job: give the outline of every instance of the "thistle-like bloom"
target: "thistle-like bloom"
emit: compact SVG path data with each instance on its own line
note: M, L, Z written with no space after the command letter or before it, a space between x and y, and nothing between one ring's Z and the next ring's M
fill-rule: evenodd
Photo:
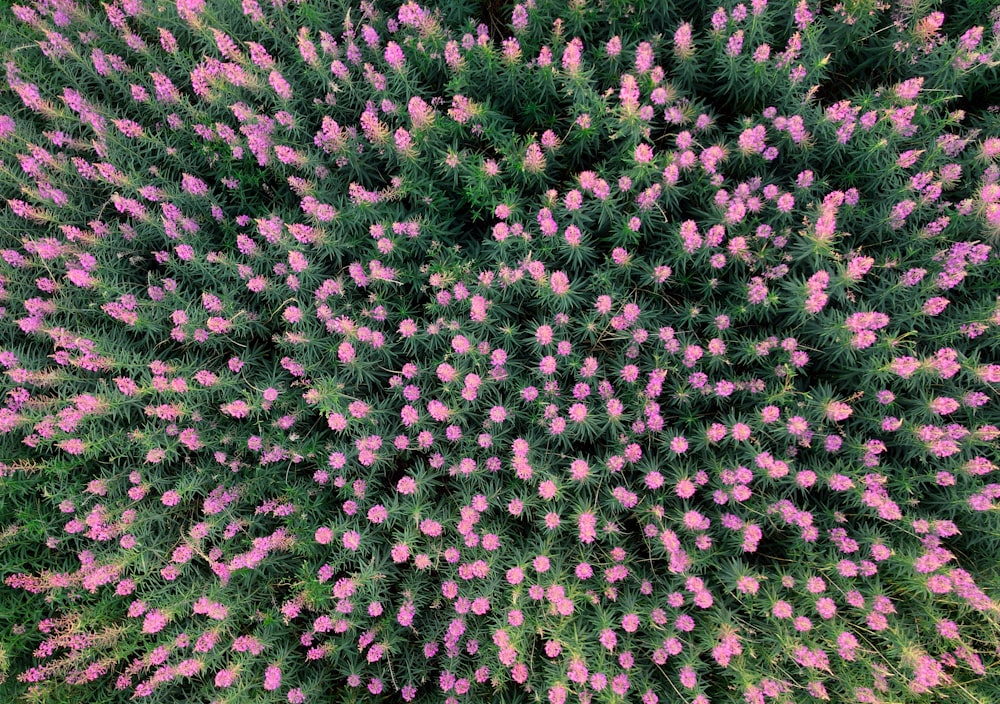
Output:
M526 172L534 174L541 173L546 168L546 160L539 145L533 141L527 148L522 164L522 167Z
M269 84L278 96L283 100L291 100L292 96L292 89L290 85L284 78L281 73L276 70L272 70L269 74L268 80Z
M217 688L227 688L233 685L237 679L237 675L233 670L227 669L223 669L218 672L215 677L214 683Z
M280 688L282 676L282 672L280 667L276 665L269 665L265 672L263 687L265 691L274 691Z
M198 21L199 17L205 10L205 0L176 0L176 9L179 16L187 23L194 24Z
M406 59L402 49L395 41L389 41L384 52L384 60L395 70L400 72L405 64Z
M582 40L575 36L567 45L562 56L562 66L565 71L573 77L579 74L581 64L583 47Z
M691 58L694 52L694 45L692 39L692 28L690 23L685 22L675 31L674 38L674 53L679 59L684 60Z

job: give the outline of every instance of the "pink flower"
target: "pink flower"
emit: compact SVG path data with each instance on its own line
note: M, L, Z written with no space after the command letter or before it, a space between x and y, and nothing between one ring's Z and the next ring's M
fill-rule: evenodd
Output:
M218 688L227 688L231 686L235 683L237 677L234 671L227 669L223 669L216 674L215 681L215 686Z
M695 671L691 666L687 665L679 669L679 678L682 685L683 686L688 689L693 689L697 684L697 676Z
M554 499L558 492L558 487L552 480L544 480L539 486L538 492L540 497L547 500Z
M553 293L558 296L566 295L570 290L570 285L568 277L563 271L555 271L550 278L550 286Z
M220 410L227 415L237 418L244 418L248 416L250 412L250 406L244 401L239 400L224 404L220 408Z
M524 4L519 3L514 6L512 17L512 25L515 30L519 32L527 28L529 23L529 17L527 9Z
M922 307L922 311L925 315L932 316L939 315L948 306L950 302L947 298L941 297L934 297L927 300Z
M292 88L284 78L281 73L276 70L272 70L269 74L269 83L272 88L279 97L284 100L290 100L292 97Z
M193 24L198 20L198 16L205 11L205 0L176 0L176 9L179 16L185 21Z
M900 83L895 86L895 93L902 99L907 101L916 100L924 81L924 77L920 76ZM931 13L939 16L942 13Z
M930 406L931 411L940 415L947 415L959 409L959 402L949 397L936 397L931 401Z
M586 479L589 474L590 469L588 464L585 460L577 459L572 462L570 466L570 475L573 480L582 481Z
M545 170L546 164L546 160L538 143L532 142L528 147L522 163L523 170L529 173L536 174L540 173Z
M640 624L639 615L632 613L625 615L622 619L622 629L629 633L633 633L637 631Z
M361 534L353 530L348 530L344 535L342 539L345 548L349 550L356 551L361 547Z
M681 498L690 498L696 491L697 487L690 479L684 478L678 482L675 488L675 493Z
M401 47L395 41L390 41L387 45L384 54L385 61L394 69L400 71L405 63L405 56Z
M59 448L72 455L79 455L83 453L86 447L84 442L77 438L73 438L61 441L57 445Z
M654 157L654 152L651 146L645 143L641 143L635 147L633 156L636 163L643 164L651 162Z
M567 45L562 56L562 67L571 75L576 75L579 71L581 60L583 47L582 40L575 36Z
M191 658L184 660L177 664L176 669L178 674L184 677L192 677L202 670L203 665L199 660Z
M436 421L441 422L446 421L450 415L450 409L443 403L439 400L435 399L427 404L427 411Z
M677 57L683 60L690 58L694 52L694 48L692 40L692 26L688 23L683 23L676 31L674 35L674 52Z
M282 675L281 668L276 665L270 665L265 671L264 683L263 687L265 691L272 691L276 690L280 687Z
M588 511L580 514L577 520L579 529L579 540L584 543L593 543L597 536L596 524L596 516Z
M206 183L201 179L186 173L182 173L182 190L190 195L198 197L209 195L209 189Z
M601 631L599 637L599 641L603 647L609 650L613 650L617 644L617 636L613 629L608 628Z
M542 358L539 364L539 369L543 374L548 375L554 374L557 368L557 362L555 357L551 355L547 355Z
M166 626L169 620L163 613L158 610L149 611L145 616L142 631L147 634L153 634L158 632Z

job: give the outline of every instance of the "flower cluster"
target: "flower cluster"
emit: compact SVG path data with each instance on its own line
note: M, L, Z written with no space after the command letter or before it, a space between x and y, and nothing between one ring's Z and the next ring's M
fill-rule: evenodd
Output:
M970 6L950 16L913 3L701 2L572 3L532 0L478 18L466 4L241 0L113 0L102 5L28 0L11 8L0 98L0 520L3 560L0 689L26 701L440 701L655 702L989 701L995 698L1000 485L996 480L1000 330L997 241L1000 224L1000 126L995 89L1000 11Z

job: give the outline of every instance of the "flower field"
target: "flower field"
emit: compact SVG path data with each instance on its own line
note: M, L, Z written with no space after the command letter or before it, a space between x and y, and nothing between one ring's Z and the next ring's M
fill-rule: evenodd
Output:
M0 82L0 701L34 703L338 704L342 702L742 704L996 704L1000 697L1000 9L987 2L604 0L408 0L26 0L2 3L3 78Z

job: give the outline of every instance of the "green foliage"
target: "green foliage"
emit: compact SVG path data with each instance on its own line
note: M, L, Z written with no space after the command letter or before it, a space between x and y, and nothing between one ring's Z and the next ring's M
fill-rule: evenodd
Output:
M987 702L997 700L998 487L996 483L1000 184L998 10L986 4L750 2L411 2L118 1L106 4L0 3L5 65L0 101L0 668L0 698L14 702L639 701Z

